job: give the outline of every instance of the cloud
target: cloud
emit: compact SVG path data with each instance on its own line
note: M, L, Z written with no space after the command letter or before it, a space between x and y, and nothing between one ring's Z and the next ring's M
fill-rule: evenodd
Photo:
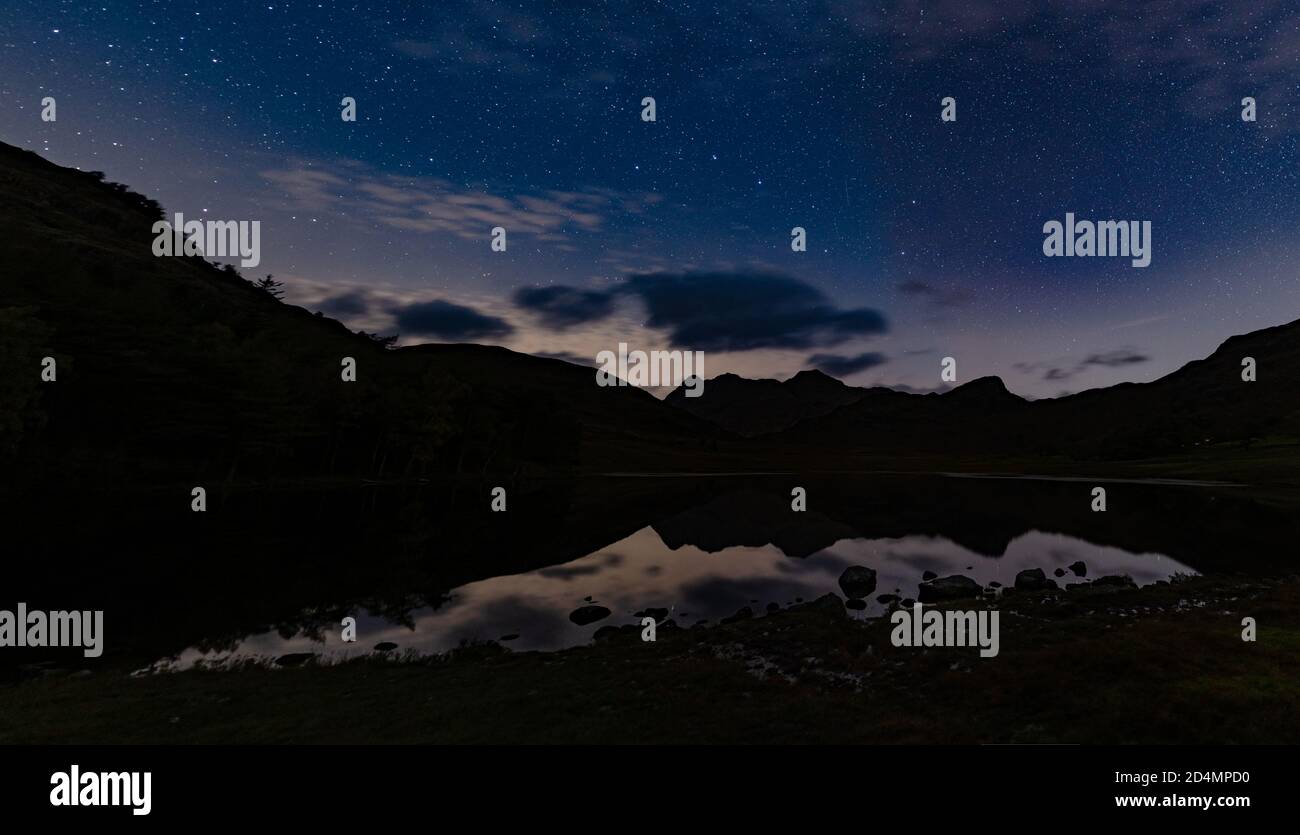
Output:
M888 359L884 354L871 352L851 356L823 353L815 354L808 358L809 364L836 377L845 377L886 363Z
M469 188L436 177L410 177L378 172L358 162L345 162L329 166L300 159L287 168L262 171L261 176L282 191L286 210L345 216L407 232L448 234L467 240L487 242L492 227L506 228L509 240L521 235L548 242L562 242L573 232L599 233L613 217L640 215L663 199L654 193L627 193L605 188L554 190L500 196L483 188Z
M854 0L830 0L832 17L863 38L881 38L894 53L909 61L928 62L975 55L975 49L997 45L997 61L1006 63L1009 54L1044 63L1061 60L1056 45L1073 41L1098 44L1100 69L1117 79L1129 79L1141 75L1164 78L1179 110L1196 119L1219 119L1247 94L1262 102L1287 102L1293 93L1295 68L1300 58L1300 7L1277 0L1226 0L1222 2L1169 2L1118 4L1097 0L894 0L866 10ZM1300 111L1261 107L1260 126L1274 132L1300 130Z
M1013 367L1021 373L1034 374L1041 372L1043 381L1066 381L1092 367L1119 368L1145 363L1152 358L1131 348L1125 347L1106 352L1093 353L1076 363L1061 360L1016 363Z
M370 309L370 303L365 293L358 289L327 298L319 303L319 310L331 316L361 316L367 314Z
M957 287L942 287L923 281L910 279L900 282L897 286L897 290L904 295L921 298L933 307L940 308L952 308L965 306L974 300L974 293L967 288Z
M563 286L549 286L542 288L522 288L514 293L514 303L520 308L534 313L546 327L558 330L602 319L608 316L614 308L612 294Z
M868 308L838 309L816 288L790 276L773 273L715 272L631 275L617 291L637 296L647 306L647 326L668 330L673 343L691 350L744 351L768 348L803 349L839 344L851 338L883 334L889 327L882 313Z
M404 334L434 337L451 341L459 341L502 338L513 333L515 329L505 320L478 312L472 308L441 300L434 300L395 307L391 311L397 325Z
M1150 360L1150 357L1129 349L1120 349L1109 352L1090 355L1082 361L1082 365L1094 365L1111 368L1144 363Z
M602 292L559 286L518 291L513 299L517 307L540 315L544 324L559 329L606 319L619 295L637 298L646 306L646 327L668 330L671 343L692 350L739 352L766 348L803 349L835 345L846 340L885 333L889 328L883 313L869 308L838 309L819 289L792 277L770 272L712 272L633 274L612 290Z

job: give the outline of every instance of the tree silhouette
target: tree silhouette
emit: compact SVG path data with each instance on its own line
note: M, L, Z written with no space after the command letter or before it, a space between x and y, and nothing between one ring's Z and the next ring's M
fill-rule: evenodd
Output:
M377 333L371 333L359 329L356 333L369 339L385 348L389 349L394 348L400 334L394 334L386 336L382 336Z
M278 300L283 298L283 283L274 279L272 275L268 274L265 278L256 282L255 286L271 295Z

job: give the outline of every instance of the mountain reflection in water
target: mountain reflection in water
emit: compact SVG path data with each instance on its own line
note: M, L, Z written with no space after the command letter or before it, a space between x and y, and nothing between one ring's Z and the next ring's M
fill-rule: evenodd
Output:
M945 536L927 533L868 538L856 535L854 527L816 512L791 513L778 493L742 488L696 504L572 561L466 583L450 590L438 605L417 608L401 624L357 609L358 641L344 644L337 629L324 629L313 635L269 631L247 637L217 652L190 648L161 666L167 670L252 657L272 659L292 653L315 653L334 660L371 652L377 644L394 643L397 652L438 653L469 641L497 641L515 650L554 650L588 643L600 627L639 623L643 609L667 609L679 626L711 625L747 606L759 617L772 606L784 607L832 592L844 597L837 580L848 565L863 565L877 570L877 586L853 617L880 617L889 607L876 599L883 593L915 598L924 571L941 577L961 573L982 583L1012 586L1018 571L1038 567L1063 587L1108 575L1127 575L1140 586L1197 570L1162 553L1092 543L1077 536L1030 529L1003 542L964 544ZM606 607L611 614L587 625L575 625L568 616L574 609L591 605ZM1082 578L1069 567L1081 562L1086 566Z

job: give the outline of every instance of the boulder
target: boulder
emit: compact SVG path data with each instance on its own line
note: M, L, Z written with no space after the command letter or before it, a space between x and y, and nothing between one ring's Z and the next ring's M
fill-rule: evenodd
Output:
M1014 587L1019 590L1026 591L1055 590L1059 588L1055 581L1047 578L1041 568L1025 569L1018 573L1015 578Z
M748 605L740 609L730 617L725 617L720 620L720 624L728 624L753 619L753 611Z
M974 580L963 575L954 575L946 577L942 577L920 585L918 597L922 603L977 597L982 593L982 586Z
M839 578L839 585L848 598L863 598L875 591L877 580L877 572L873 569L862 566L850 566L843 571Z

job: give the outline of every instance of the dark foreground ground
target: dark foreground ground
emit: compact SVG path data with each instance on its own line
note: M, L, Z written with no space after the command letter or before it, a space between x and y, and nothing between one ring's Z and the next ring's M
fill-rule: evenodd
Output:
M893 648L887 621L853 622L837 597L717 627L684 630L661 627L657 643L643 643L630 627L591 646L554 653L512 653L494 645L469 647L442 658L417 660L369 659L334 665L191 672L132 677L127 670L46 674L0 688L0 742L7 743L514 743L860 742L865 743L1300 743L1300 576L1271 580L1202 577L1149 588L1006 594L1000 601L951 603L963 607L997 605L1001 612L1001 654L982 660L975 649ZM1243 643L1241 620L1248 615L1258 622L1258 641Z

